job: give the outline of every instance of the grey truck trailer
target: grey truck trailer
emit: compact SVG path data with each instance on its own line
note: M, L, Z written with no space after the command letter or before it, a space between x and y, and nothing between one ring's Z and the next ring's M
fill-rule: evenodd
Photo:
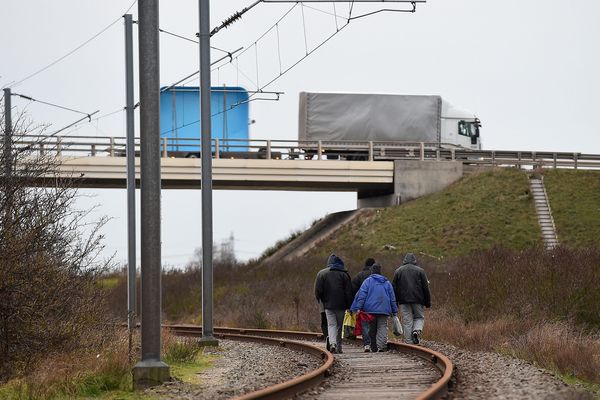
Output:
M328 155L334 154L346 159L363 158L364 154L353 152L346 152L345 158L343 149L352 142L361 143L370 142L375 145L389 143L403 143L416 145L423 143L429 147L456 147L468 149L481 149L480 120L472 113L460 110L438 95L410 95L388 94L344 93L300 92L299 105L299 128L298 139L309 153L317 141L327 149L323 152Z

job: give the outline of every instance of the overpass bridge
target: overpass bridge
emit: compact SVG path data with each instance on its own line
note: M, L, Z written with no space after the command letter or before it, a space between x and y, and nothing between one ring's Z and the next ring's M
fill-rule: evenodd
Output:
M436 143L320 141L213 139L213 188L218 189L331 191L357 192L359 207L394 205L439 190L462 177L464 166L506 166L522 168L548 167L553 168L600 169L600 155L575 153L492 150L472 150L450 145L440 145ZM55 155L59 164L58 171L61 177L74 180L77 187L94 188L126 188L125 137L55 136L15 136L15 147ZM161 146L162 189L199 189L201 182L200 140L162 138ZM139 157L136 157L136 176L139 180ZM136 139L135 155L139 155L139 139Z

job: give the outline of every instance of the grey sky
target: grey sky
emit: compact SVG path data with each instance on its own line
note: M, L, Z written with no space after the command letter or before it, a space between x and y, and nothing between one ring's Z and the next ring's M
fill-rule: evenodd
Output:
M298 92L302 90L420 94L440 94L459 107L473 111L482 121L483 148L491 149L555 150L600 153L598 126L600 72L600 2L595 0L565 1L534 1L430 0L414 14L387 13L356 20L315 53L267 89L286 92L279 102L253 102L250 106L252 139L292 139L296 138ZM101 1L57 0L50 2L20 0L0 2L0 86L16 81L56 59L119 17L133 1ZM216 242L234 233L239 258L251 258L293 230L305 227L313 220L329 212L355 208L355 194L341 193L261 192L217 191L214 195L214 235ZM124 106L123 33L120 21L93 42L54 67L14 88L15 92L87 111L101 110L102 115ZM173 264L186 262L200 242L200 191L163 191L163 262ZM291 6L261 4L233 26L213 37L213 45L228 49L249 45ZM165 35L161 37L161 80L166 86L198 68L198 53L196 45ZM117 261L126 259L125 190L94 191L101 206L99 212L114 217L106 228L108 250L117 252ZM188 0L161 1L160 27L190 37L197 31L197 2ZM301 19L291 16L281 29L284 64L305 52ZM16 99L15 105L26 107L32 119L61 127L77 119L77 115ZM124 113L80 126L72 135L124 136ZM334 17L305 8L309 49L335 29ZM259 83L265 82L279 70L272 38L259 46ZM252 1L211 1L211 20L213 26ZM213 75L213 84L237 84L237 74L225 67ZM246 60L245 71L252 77L256 76L253 58ZM254 83L240 79L239 83L251 90ZM347 14L348 7L339 6L335 11ZM356 6L355 13L374 7ZM318 7L332 13L331 4ZM137 5L131 10L136 19ZM90 200L80 202L87 207Z

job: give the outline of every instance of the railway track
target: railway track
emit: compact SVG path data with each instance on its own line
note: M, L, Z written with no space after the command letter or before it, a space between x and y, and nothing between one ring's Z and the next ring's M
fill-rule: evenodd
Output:
M318 397L328 399L363 398L367 397L371 400L381 398L437 399L446 395L454 367L446 356L427 348L389 341L390 353L372 355L361 351L362 346L348 346L344 354L338 356L341 362L353 372L351 379L335 384L327 391L319 394ZM321 367L285 382L237 397L236 400L264 399L283 399L316 388L330 376L330 372L335 358L317 342L323 338L320 333L276 330L233 328L214 328L214 335L219 338L260 343L268 345L285 347L314 355L322 360ZM201 336L202 328L197 326L181 325L166 326L176 335L188 337Z

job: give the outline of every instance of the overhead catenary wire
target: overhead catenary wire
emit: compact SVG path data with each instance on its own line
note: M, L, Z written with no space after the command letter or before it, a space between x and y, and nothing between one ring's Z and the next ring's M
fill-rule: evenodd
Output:
M313 53L328 42L342 30L349 25L351 21L357 19L383 12L409 12L414 13L416 10L416 3L424 3L426 0L417 0L413 1L405 0L392 0L387 2L402 3L411 3L412 9L408 10L404 9L382 9L372 12L356 16L353 16L354 4L362 1L358 0L349 0L349 12L347 17L343 17L337 14L335 6L336 1L332 1L334 13L330 13L315 7L305 5L303 1L294 2L292 6L270 27L257 39L253 41L251 46L247 46L242 52L235 57L235 67L237 75L237 86L239 86L239 75L242 74L252 85L257 87L255 93L250 95L248 100L231 106L227 109L230 110L239 105L252 101L252 97L261 92L267 87L279 79ZM284 70L282 68L279 32L279 25L283 19L287 17L299 4L301 5L303 31L305 48L305 55ZM273 30L274 28L277 34L278 60L280 65L279 74L262 86L259 83L259 79L258 42ZM316 11L335 16L334 17L336 31L313 48L309 50L306 29L306 22L304 14L304 6ZM255 49L255 65L257 77L255 82L243 71L239 67L239 60L253 45ZM260 0L243 10L244 13L261 2L270 3L289 3L290 1L280 0ZM212 34L225 27L241 17L239 14L236 18L231 18L223 23L219 29L213 30ZM346 23L340 27L337 18L346 20ZM219 71L223 64L211 70L212 72Z
M360 15L353 16L354 6L355 2L362 2L359 0L350 0L348 16L344 17L338 15L335 6L335 2L333 2L334 10L333 14L315 7L307 6L301 1L295 2L292 7L258 38L251 43L255 48L257 82L253 82L251 78L239 68L239 60L251 46L249 46L243 51L235 57L235 68L237 73L238 87L240 73L257 88L254 94L250 95L246 101L231 105L228 110L232 109L239 105L252 101L252 97L259 93L276 81L329 41L346 27L354 20L383 12L409 12L414 13L416 10L416 3L422 3L426 1L420 0L412 1L404 0L390 1L398 3L411 3L412 7L410 10L404 9L382 9ZM305 55L286 68L282 70L279 30L279 25L283 19L289 15L298 4L300 2L305 51ZM258 84L259 73L258 70L258 60L257 43L273 29L276 29L277 47L279 66L279 74L263 85ZM304 13L304 7L327 14L333 15L335 23L335 32L328 36L320 43L313 48L309 50L306 29L306 21ZM274 3L278 2L287 3L290 1L262 0L264 2ZM339 26L338 19L345 20L345 24ZM222 65L212 70L213 72L223 66Z
M349 18L349 20L355 20L361 18L366 17L380 13L385 12L389 12L410 13L415 13L416 11L416 3L413 3L413 8L411 9L381 9L371 12L359 15L352 17Z
M211 117L217 116L233 109L242 105L255 101L277 101L280 99L280 95L284 92L278 92L257 91L248 93L252 93L247 100L235 103L226 108L215 113L211 114ZM161 135L169 133L174 131L180 129L199 123L200 119L192 121L165 131L161 131ZM275 98L250 98L257 94L272 94L276 96Z
M72 129L68 132L64 134L64 136L69 135L73 132L77 131L82 125L94 122L98 122L98 121L112 116L120 112L125 112L126 107L120 107L120 108L110 112L101 115L97 117L87 121L83 120L75 124L70 124L72 125L68 127L70 128L75 128L73 129ZM137 104L134 108L134 109L137 108ZM65 128L63 131L66 130Z
M197 45L200 43L196 40L192 39L185 36L174 33L175 32L168 31L162 28L159 28L159 32L164 33L171 36L182 39L183 40L188 41ZM232 52L222 49L218 47L214 46L211 45L210 48L227 54L231 54Z
M18 86L24 82L45 71L68 57L76 52L101 35L121 20L122 15L120 16L91 37L73 49L57 59L40 69L15 82L15 83L10 86L14 88ZM134 0L131 4L125 11L123 14L125 14L130 11L133 6L137 3L137 0Z
M47 136L46 139L54 136L63 131L72 127L91 116L96 114L100 111L98 110L94 112L85 117L82 118L58 130ZM89 119L89 122L91 122L91 119Z
M35 102L46 105L65 110L85 115L86 115L89 119L90 115L89 113L77 110L67 107L52 103L36 99L29 96L17 93L12 93L13 96L16 96L30 101Z
M161 92L168 90L182 82L196 75L201 71L198 70L194 72L181 79L174 83L162 89L161 88ZM229 52L227 56L224 56L220 58L212 63L211 62L211 66L216 64L227 58L231 59L232 55L244 49L241 47L231 52Z

